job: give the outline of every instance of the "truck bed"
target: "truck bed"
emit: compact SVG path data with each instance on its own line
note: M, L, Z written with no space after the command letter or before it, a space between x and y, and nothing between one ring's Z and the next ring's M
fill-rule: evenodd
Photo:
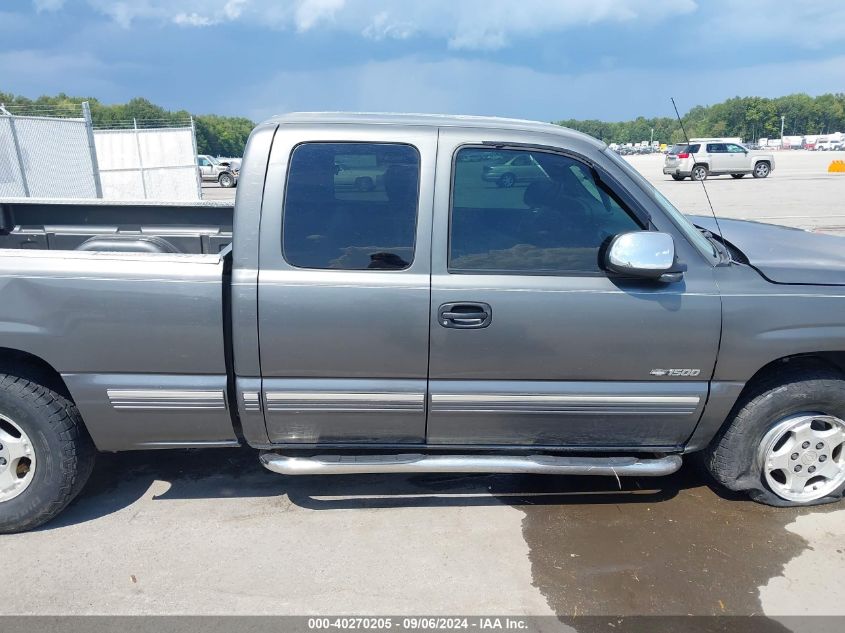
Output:
M0 250L0 347L19 351L36 358L48 359L54 370L61 374L100 450L178 446L225 445L236 442L227 405L227 372L224 327L224 296L228 286L225 276L226 253L190 254L177 253L60 251L38 250L69 236L48 224L32 245ZM54 210L63 205L49 205L41 209ZM22 239L20 231L8 237ZM191 244L208 244L197 238Z
M204 254L216 254L231 243L234 205L228 202L214 201L187 202L79 200L17 198L0 200L6 231L0 230L0 249L71 250L110 250Z

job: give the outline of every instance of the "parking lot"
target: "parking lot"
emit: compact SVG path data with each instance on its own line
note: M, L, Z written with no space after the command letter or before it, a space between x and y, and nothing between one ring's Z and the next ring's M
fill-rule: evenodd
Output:
M102 455L83 495L55 521L34 532L0 538L0 582L5 588L0 614L462 614L599 615L654 614L780 615L845 614L845 588L827 579L838 578L845 563L845 505L800 509L768 508L713 488L691 461L677 474L663 479L568 478L521 475L355 476L286 478L264 471L252 450L220 449ZM842 153L778 153L776 170L767 180L714 178L705 182L717 214L835 232L845 227L845 174L827 174L827 164ZM661 173L662 156L635 156L629 160L686 213L709 213L700 183L676 182ZM236 191L207 185L203 189L206 199L230 198Z

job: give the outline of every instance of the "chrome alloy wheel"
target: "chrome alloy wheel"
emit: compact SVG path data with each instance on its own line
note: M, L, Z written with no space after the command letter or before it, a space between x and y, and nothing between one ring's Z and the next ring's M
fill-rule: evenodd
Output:
M32 482L36 466L36 455L30 439L20 426L5 416L0 415L0 504L16 497L25 491Z
M760 445L758 457L765 480L771 490L781 498L794 502L811 502L831 494L845 483L845 455L842 450L845 445L845 420L825 414L800 413L788 417L777 423L765 436Z
M756 165L754 169L756 177L765 177L769 174L770 168L768 164L761 162Z

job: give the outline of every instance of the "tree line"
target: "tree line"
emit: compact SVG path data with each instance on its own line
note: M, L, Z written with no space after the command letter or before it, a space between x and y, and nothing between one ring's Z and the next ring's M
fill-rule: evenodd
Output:
M760 138L780 138L782 115L784 119L784 135L801 136L845 131L845 92L812 97L806 94L796 94L775 98L749 97L735 97L714 105L694 107L682 117L688 137L741 137L747 141L755 141ZM666 143L675 143L685 140L676 117L661 117L649 118L639 117L631 121L607 122L596 120L560 120L557 124L584 132L609 143L633 143L651 140L651 131L654 130L653 140Z
M794 94L777 98L737 97L713 105L692 107L682 118L689 137L715 136L738 136L750 142L762 137L779 138L783 115L785 135L823 134L845 130L845 92L812 97L806 94ZM0 103L5 103L14 114L38 114L62 113L79 115L81 101L89 101L94 127L120 127L136 119L146 127L158 124L178 124L186 122L191 115L187 110L170 111L143 98L135 98L124 104L106 105L93 98L72 97L63 93L56 96L44 96L34 99L0 92ZM683 141L683 133L675 117L638 118L629 121L609 122L597 120L560 120L557 124L584 132L609 143L632 143L651 140L653 128L655 141L673 143ZM194 115L199 153L230 157L241 156L247 139L254 123L247 118L212 115Z
M115 128L128 127L135 118L142 127L185 125L192 115L187 110L170 111L143 98L134 98L124 104L106 105L94 98L74 97L62 93L55 96L44 96L34 99L0 92L0 103L4 103L10 112L17 115L58 116L81 116L80 102L89 101L94 128ZM200 114L194 116L198 153L218 156L235 157L242 156L247 139L255 124L247 118Z

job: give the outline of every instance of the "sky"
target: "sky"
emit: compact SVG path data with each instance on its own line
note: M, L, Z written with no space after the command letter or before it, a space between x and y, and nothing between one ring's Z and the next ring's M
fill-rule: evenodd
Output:
M682 112L696 105L712 104L733 96L777 96L797 92L816 94L845 91L845 3L840 0L71 0L0 0L0 90L32 97L63 92L117 104L139 95L167 108L262 119L281 112L321 110L432 112L506 116L550 121L570 118L624 120L642 116L672 116L669 97L674 96Z

